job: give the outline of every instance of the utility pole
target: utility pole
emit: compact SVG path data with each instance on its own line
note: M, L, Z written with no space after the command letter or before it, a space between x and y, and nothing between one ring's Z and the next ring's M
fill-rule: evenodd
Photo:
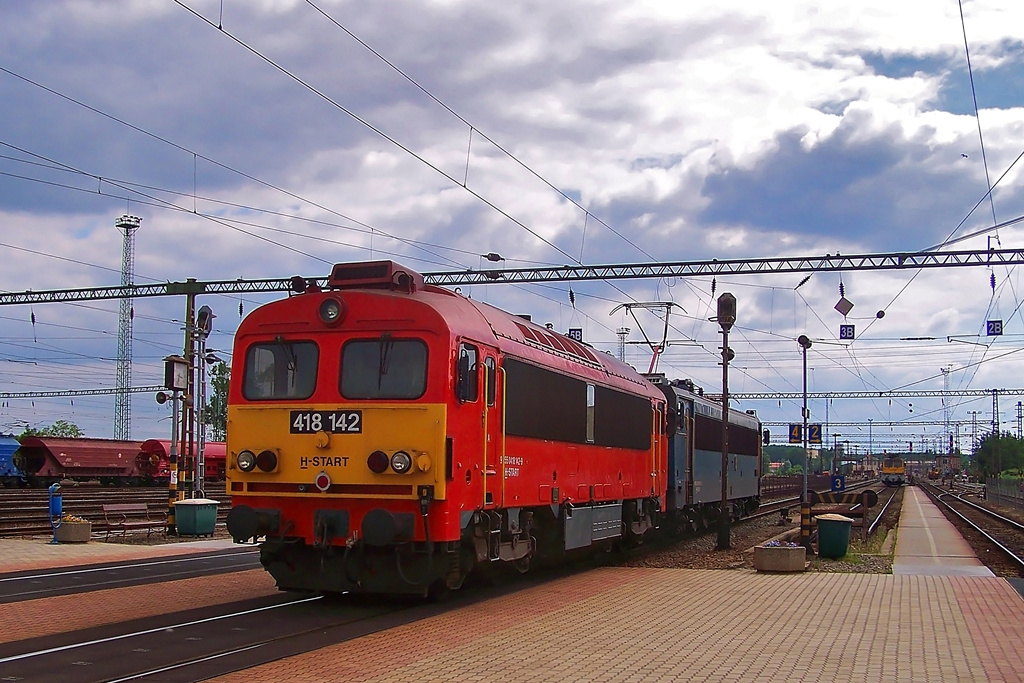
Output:
M944 424L944 439L950 443L951 432L950 427L950 405L945 394L949 391L950 379L950 374L952 371L952 364L939 368L943 376L943 390L944 394L942 398L942 404ZM951 445L949 449L949 455L953 454Z
M998 409L998 396L999 390L995 389L991 391L992 395L993 411L992 415L993 455L993 461L995 469L995 475L998 476L1001 471L999 460L999 433L1000 425Z
M873 452L873 430L872 432L873 424L873 418L868 418L869 434L869 441L868 456L869 462Z
M195 328L195 340L198 345L198 351L196 359L197 387L196 395L195 426L198 437L194 467L194 484L193 495L197 498L205 498L205 454L206 432L205 416L207 404L206 395L206 372L207 354L206 341L212 329L212 321L215 316L209 306L204 305L198 310Z
M728 374L728 366L733 354L728 343L729 332L736 320L736 297L727 291L718 297L717 320L721 328L723 337L722 353L723 383L721 484L721 505L718 529L718 550L725 550L731 548L730 532L731 512L728 497L729 431Z
M163 404L168 400L172 400L172 430L169 457L169 480L167 526L166 530L168 534L176 534L175 504L178 500L177 487L179 470L178 459L179 427L179 413L181 393L188 390L188 368L186 360L180 356L173 355L165 358L165 376L164 387L172 392L170 397L163 391L156 393L156 399L158 403Z
M808 553L811 549L810 529L811 507L808 492L808 468L809 464L808 451L808 421L809 415L807 407L807 351L812 345L811 340L805 335L800 335L797 341L802 350L803 366L803 378L802 437L804 453L803 480L801 503L801 544Z
M1018 400L1017 405L1017 438L1018 440L1022 439L1022 417L1024 417L1022 414L1022 402Z
M798 339L798 343L802 349L803 367L803 396L802 417L803 423L802 436L804 455L802 496L802 503L807 504L809 501L808 494L807 471L809 466L808 445L808 422L809 414L807 406L807 350L811 347L812 343L810 339L805 335L801 335Z

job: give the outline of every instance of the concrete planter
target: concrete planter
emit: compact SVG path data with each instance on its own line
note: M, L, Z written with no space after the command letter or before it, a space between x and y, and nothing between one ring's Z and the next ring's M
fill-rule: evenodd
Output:
M81 543L88 542L91 537L91 530L92 526L91 522L63 522L55 531L56 540L61 543Z
M805 568L806 553L802 546L754 546L754 565L756 570L764 572L802 572Z

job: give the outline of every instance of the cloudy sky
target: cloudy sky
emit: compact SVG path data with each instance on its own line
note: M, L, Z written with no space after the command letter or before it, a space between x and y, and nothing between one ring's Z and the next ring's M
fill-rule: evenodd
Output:
M918 251L977 233L945 249L1017 248L1021 227L991 228L1024 215L1024 39L1024 6L1012 0L808 2L691 1L533 2L282 0L55 0L0 4L0 289L14 292L120 284L122 237L114 221L125 212L143 218L136 239L136 283L325 275L335 262L390 258L425 272L490 268L480 254L499 253L504 267L685 261ZM567 284L467 286L464 293L563 329L582 326L587 342L616 354L618 327L630 327L627 361L646 371L651 355L642 334L660 340L664 323L651 313L609 312L627 302L674 302L667 349L657 369L720 393L719 327L709 320L718 294L731 290L739 301L731 392L799 392L803 386L798 335L809 335L809 391L863 391L1020 388L1024 287L1017 268L982 268L816 273L802 286L803 274L574 283L575 308ZM0 307L0 393L106 388L116 385L118 303L102 302ZM860 448L941 442L945 409L938 398L812 400L812 422L862 422L829 431ZM135 300L132 386L159 384L162 357L182 350L183 299ZM113 435L113 396L49 399L7 398L0 408L0 430L17 432L67 418L96 438ZM269 298L249 294L201 297L218 314L210 344L226 357L240 316ZM169 435L169 410L140 393L132 401L132 438ZM957 399L947 408L967 446L974 419L987 430L993 402L987 397ZM751 400L740 403L768 421L800 422L799 400ZM1018 395L1006 395L998 403L1002 428L1016 431ZM839 325L856 324L857 340L839 343ZM841 292L855 305L846 319L834 309ZM991 318L1005 321L1002 337L985 336Z

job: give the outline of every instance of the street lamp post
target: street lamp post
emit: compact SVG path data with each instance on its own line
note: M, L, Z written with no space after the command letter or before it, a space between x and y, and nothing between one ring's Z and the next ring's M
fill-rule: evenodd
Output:
M729 450L729 410L728 387L728 365L733 354L728 343L728 334L736 319L736 297L728 292L724 292L718 299L717 319L722 331L723 338L722 355L723 379L722 411L722 445L721 468L721 505L718 529L718 538L717 549L724 550L731 548L730 535L730 509L728 499L728 488L727 481Z

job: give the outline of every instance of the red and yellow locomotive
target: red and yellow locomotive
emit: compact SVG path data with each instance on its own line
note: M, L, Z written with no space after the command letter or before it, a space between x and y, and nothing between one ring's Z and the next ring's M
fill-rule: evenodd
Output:
M326 287L299 286L304 292L254 310L237 329L228 409L227 488L233 499L227 527L235 541L261 540L261 561L283 590L437 594L459 587L472 571L527 570L533 562L558 562L567 555L620 541L636 541L657 526L666 509L670 424L668 393L611 356L494 307L424 283L421 275L389 261L335 265Z

